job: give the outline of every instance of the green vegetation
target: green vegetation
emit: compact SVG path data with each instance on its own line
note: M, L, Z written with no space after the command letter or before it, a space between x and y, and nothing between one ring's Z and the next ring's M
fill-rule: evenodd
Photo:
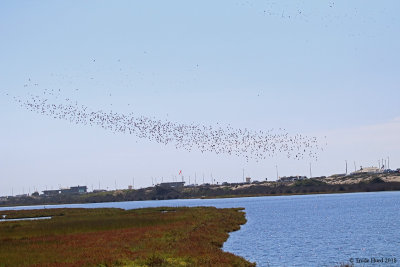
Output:
M4 222L0 223L0 266L134 266L255 266L237 255L221 251L221 247L228 237L228 233L239 229L246 221L244 214L240 209L218 209L210 207L199 208L156 208L132 210L127 211L119 209L59 209L8 211L2 211L1 215L5 214L9 218L52 216L52 220L32 221Z

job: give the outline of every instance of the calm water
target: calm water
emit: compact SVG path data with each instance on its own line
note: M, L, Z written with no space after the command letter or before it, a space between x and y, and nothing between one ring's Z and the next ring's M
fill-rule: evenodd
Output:
M19 221L28 221L43 220L47 220L53 218L51 217L36 217L34 218L26 218L10 219L0 219L0 222Z
M352 258L357 266L400 266L400 192L379 192L374 193L339 194L321 195L289 196L246 198L199 200L178 200L156 201L126 202L68 205L45 206L46 208L55 207L84 207L88 208L113 207L128 209L163 206L214 206L219 208L232 207L244 207L248 222L238 231L231 234L223 249L257 263L258 266L333 266L343 263L349 263ZM397 263L371 263L371 259L380 260L396 259ZM35 207L19 207L13 209L42 208L43 206ZM357 263L357 259L363 259L364 263Z

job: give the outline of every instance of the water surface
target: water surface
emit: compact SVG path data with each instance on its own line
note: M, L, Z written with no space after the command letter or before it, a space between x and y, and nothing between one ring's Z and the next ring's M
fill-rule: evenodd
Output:
M24 218L8 219L0 219L0 222L18 221L27 221L44 220L50 219L53 217L34 217L30 218Z
M222 249L244 257L260 266L333 266L354 261L356 266L400 266L400 192L376 192L374 193L336 194L316 195L259 197L224 199L203 199L119 202L87 204L56 205L16 207L10 209L21 209L75 207L91 208L112 207L127 209L167 206L171 207L186 206L213 206L218 208L237 207L244 207L248 221L239 231L232 233ZM394 259L398 262L378 263L371 263L371 259L382 260ZM364 263L356 263L357 259L363 259ZM1 211L8 208L0 208Z

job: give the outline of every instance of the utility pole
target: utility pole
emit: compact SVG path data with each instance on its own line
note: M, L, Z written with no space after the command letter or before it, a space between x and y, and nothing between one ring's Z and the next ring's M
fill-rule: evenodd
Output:
M387 168L390 169L389 161L389 157L387 157L387 163L388 161Z
M244 184L245 181L245 173L244 175L245 172L243 167L243 176L242 174L243 178L242 176L243 182Z
M132 189L134 189L134 176L132 179Z
M347 159L346 161L345 159L346 171L346 176L348 172L348 170Z
M278 180L279 180L278 167L276 164L275 168L276 166L277 179Z
M309 165L310 165L310 178L312 178L312 172L311 161Z

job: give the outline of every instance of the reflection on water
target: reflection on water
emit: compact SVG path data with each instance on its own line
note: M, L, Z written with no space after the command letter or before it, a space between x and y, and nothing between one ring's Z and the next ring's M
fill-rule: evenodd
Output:
M3 215L3 219L0 219L0 222L4 222L17 221L26 221L43 220L50 219L53 217L42 217L26 218L22 218L10 219L6 219L6 217L7 216Z
M395 258L399 263L400 259L400 192L377 192L370 193L288 196L239 198L229 199L201 199L123 202L45 206L45 208L58 208L62 207L85 208L116 207L114 208L132 209L149 207L208 206L213 206L218 208L245 207L247 222L239 231L232 233L224 245L223 249L257 263L258 266L335 266L360 258ZM0 208L0 210L15 209L33 209L44 208L44 206L28 207ZM380 266L366 263L360 264L354 266ZM397 266L389 263L384 267Z

